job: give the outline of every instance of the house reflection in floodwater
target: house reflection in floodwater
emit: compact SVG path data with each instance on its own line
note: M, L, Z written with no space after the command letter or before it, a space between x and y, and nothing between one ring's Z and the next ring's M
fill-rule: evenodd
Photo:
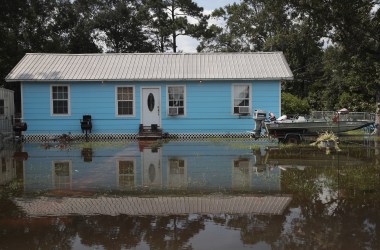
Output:
M309 147L263 147L253 150L232 141L188 142L171 141L162 145L155 143L141 146L138 142L125 142L116 144L86 143L86 147L76 143L63 148L53 144L45 148L39 144L25 143L22 152L2 154L6 175L1 176L6 194L0 206L3 216L0 222L2 229L1 245L8 249L37 248L87 248L128 249L132 248L181 249L185 248L222 249L268 249L282 247L294 249L326 248L326 243L344 249L360 249L364 246L377 250L378 242L373 230L362 230L378 228L378 180L374 174L378 169L379 156L377 148L341 146L342 152L326 155L325 150ZM26 191L19 190L7 199L8 191L13 191L16 183ZM10 169L15 160L19 167L14 174Z
M70 160L67 160L63 161L53 161L52 164L52 182L53 189L71 189L72 179L72 169L71 162Z
M233 145L206 141L193 142L185 141L170 141L163 144L131 141L116 145L87 147L83 148L75 144L65 148L52 145L48 148L43 147L39 144L29 143L24 144L22 152L15 152L11 149L3 150L0 155L1 171L0 180L2 185L6 184L18 177L23 179L24 191L30 192L37 191L51 191L56 190L65 191L132 191L137 192L142 190L169 191L181 190L188 192L254 191L269 193L277 193L281 191L281 172L294 167L301 170L307 167L335 165L340 162L332 160L335 155L327 155L323 152L309 148L303 149L304 153L289 157L286 151L274 148L257 150L253 152L246 148L233 147ZM361 160L341 155L340 163L345 165L360 164Z
M133 191L146 190L163 190L208 191L212 192L221 190L238 191L255 191L276 192L280 191L280 169L259 165L256 161L257 156L252 154L248 148L241 149L228 146L221 143L203 141L199 142L172 141L159 145L155 142L151 143L127 142L123 145L96 147L89 149L87 144L85 149L75 145L65 148L53 146L45 148L38 144L26 143L23 150L29 153L29 159L24 162L24 191L62 190L81 191L108 190Z
M10 183L15 180L19 180L23 179L23 161L28 159L28 154L25 152L20 152L13 147L8 147L0 150L0 185L6 185Z

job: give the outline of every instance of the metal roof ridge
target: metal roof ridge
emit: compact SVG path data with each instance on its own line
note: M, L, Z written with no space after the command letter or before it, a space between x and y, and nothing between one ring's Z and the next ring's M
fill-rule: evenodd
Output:
M283 54L283 52L281 51L271 51L269 52L260 51L256 52L199 52L201 53L195 52L187 52L181 53L167 52L161 53L163 52L145 52L123 53L45 53L41 52L31 53L27 53L24 55L54 55L61 56L59 55L66 56L106 56L127 55L176 55L180 56L189 55L218 55L239 54Z

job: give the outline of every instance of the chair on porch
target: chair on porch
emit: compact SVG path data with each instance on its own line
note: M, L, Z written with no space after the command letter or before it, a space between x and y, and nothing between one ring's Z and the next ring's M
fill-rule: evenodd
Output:
M92 119L91 115L83 115L83 117L80 122L81 124L82 133L86 132L86 135L89 131L91 134L92 126Z

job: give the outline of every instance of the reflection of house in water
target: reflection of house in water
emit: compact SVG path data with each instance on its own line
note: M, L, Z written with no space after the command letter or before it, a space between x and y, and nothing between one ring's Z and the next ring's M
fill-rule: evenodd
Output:
M183 159L174 158L170 158L169 157L167 166L168 182L168 187L171 188L186 188L188 180L187 179L187 174L186 161Z
M1 166L0 181L0 185L3 185L8 183L17 177L15 165L13 159L13 150L2 150L0 153L0 158L1 156L0 162Z
M13 129L12 125L14 124L15 113L14 100L14 91L3 88L0 88L0 138L1 140L4 135L8 135L12 133Z
M71 189L72 181L72 170L71 161L66 160L68 161L53 161L52 166L52 175L53 187L54 189L63 190L61 189L66 190Z
M160 147L145 146L140 148L138 143L132 142L122 147L114 147L96 148L96 156L92 156L92 161L84 161L80 149L61 150L57 148L47 150L32 144L27 144L30 156L25 163L25 191L57 190L84 191L96 189L102 192L112 190L133 191L117 197L68 197L62 196L58 199L41 197L25 200L21 197L14 200L30 216L82 214L89 215L93 214L116 215L122 214L137 215L204 214L216 214L220 213L239 214L281 214L292 199L286 195L277 195L279 188L279 172L274 171L270 172L256 163L256 156L252 155L247 149L229 148L224 145L207 142L179 142L171 141ZM130 194L139 194L140 190L144 195L149 194L148 190L153 191L154 195L141 197ZM183 195L175 196L177 190L184 190ZM260 191L260 196L255 195L255 191ZM165 195L173 191L172 195ZM240 191L245 194L239 196ZM219 195L213 195L216 191ZM270 191L270 195L264 194Z
M142 184L144 187L155 188L159 189L162 188L162 180L161 157L161 148L157 148L145 147L141 153L142 171Z
M280 180L280 171L278 168L274 168L270 166L263 165L257 161L257 158L252 159L250 158L242 158L233 160L232 174L232 190L251 190L269 192L275 192L281 190Z
M17 179L22 179L23 177L23 161L27 159L29 155L25 152L15 152L15 149L11 148L3 148L0 152L0 185L5 185Z
M180 189L188 192L197 191L213 192L222 190L233 191L249 191L272 192L280 191L280 170L274 168L263 166L249 150L242 148L226 147L226 145L205 141L196 142L176 141L170 141L162 145L144 143L130 142L120 147L108 147L84 150L79 148L62 149L58 147L43 148L31 143L24 144L30 156L25 163L25 189L29 191L38 190L66 189L77 190L110 190L137 191L141 189L167 190ZM91 160L84 156L84 152L91 152Z
M92 160L93 152L92 148L82 148L81 153L82 158L83 156L83 161L86 162L91 162Z
M136 178L137 178L136 173L136 165L134 160L132 159L118 159L117 162L117 186L122 190L131 190L136 187L137 183Z
M252 183L252 167L250 164L250 159L248 158L245 158L241 159L233 160L232 175L232 187L234 190L239 189L246 189L251 187Z
M56 199L52 197L47 198L45 197L36 197L31 199L25 198L15 198L14 201L20 207L30 216L56 216L81 215L107 215L116 216L121 214L125 214L133 216L152 215L159 216L165 215L192 214L247 214L278 215L283 214L285 209L291 201L291 196L219 196L201 196L179 197L167 196L145 197L135 197L131 196L119 197L110 197L106 196L96 197L61 197Z

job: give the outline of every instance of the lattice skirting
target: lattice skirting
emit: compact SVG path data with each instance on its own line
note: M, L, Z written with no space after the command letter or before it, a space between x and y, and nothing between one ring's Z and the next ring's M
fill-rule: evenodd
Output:
M56 134L34 134L32 135L24 135L24 141L29 142L45 142L50 141L65 140L69 138L73 141L98 141L121 140L138 140L138 134L88 134L86 139L86 135L82 134L72 134L68 135ZM164 134L162 138L173 139L181 139L190 140L194 139L215 138L250 138L250 133L177 133L175 134Z

